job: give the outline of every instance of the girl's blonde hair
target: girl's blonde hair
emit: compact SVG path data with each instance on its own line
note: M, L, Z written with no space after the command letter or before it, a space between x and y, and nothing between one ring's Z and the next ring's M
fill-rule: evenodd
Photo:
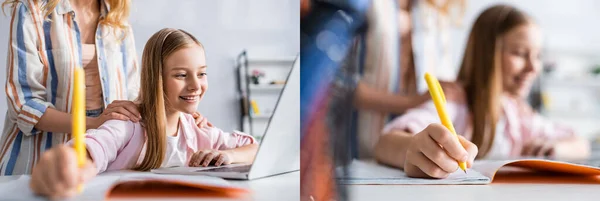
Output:
M479 147L478 158L484 157L489 152L495 137L495 128L501 111L500 104L500 99L502 91L502 39L505 33L518 26L533 23L530 17L514 7L506 5L497 5L487 9L479 15L473 26L468 39L460 71L457 78L458 82L464 85L464 88L467 95L467 102L471 115L473 128L472 133L472 142Z
M140 102L139 110L143 118L141 122L146 131L147 141L146 146L147 146L144 158L141 164L140 164L133 169L137 170L144 171L160 167L166 152L166 108L168 103L165 99L165 92L163 86L164 83L162 75L164 68L165 59L178 50L195 45L197 45L203 48L203 46L197 39L187 32L179 29L166 28L159 31L150 37L144 48L142 58L141 84L140 93L137 102Z
M106 1L110 9L104 18L99 21L99 24L105 25L121 30L126 30L128 28L127 21L129 16L130 10L130 0L100 0L102 1ZM39 7L44 14L45 20L52 13L60 1L69 1L67 0L31 0L35 5ZM2 9L6 6L13 7L20 1L24 0L7 0L2 3ZM33 4L29 6L34 6ZM122 33L127 33L126 31Z

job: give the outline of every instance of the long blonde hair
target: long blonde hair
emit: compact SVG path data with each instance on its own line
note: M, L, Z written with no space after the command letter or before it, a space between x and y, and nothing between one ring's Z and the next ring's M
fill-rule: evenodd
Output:
M129 16L130 10L130 0L100 0L102 1L106 1L110 9L105 17L99 21L99 25L100 24L108 26L115 28L119 30L124 30L128 28L127 21ZM40 7L45 19L52 13L60 1L69 1L67 0L31 0L36 6ZM24 0L5 0L2 4L3 11L6 6L12 7L16 6L18 2ZM44 5L40 5L41 2Z
M471 114L473 129L472 138L472 142L479 147L478 159L484 156L488 153L495 138L495 128L501 111L500 100L502 90L502 38L505 33L518 26L532 23L531 18L521 11L512 6L504 5L497 5L487 9L479 15L473 26L468 39L460 71L456 80L464 86L467 97L467 103Z
M446 0L443 4L439 5L436 0L426 0L425 3L434 8L441 14L445 16L450 18L450 21L454 23L456 25L461 25L462 23L462 19L465 13L466 7L466 0Z
M203 46L197 39L187 32L177 29L166 28L159 31L150 37L144 48L142 57L141 86L139 96L137 102L140 102L139 110L143 118L141 122L146 131L147 140L145 156L141 164L140 164L133 169L137 170L144 171L160 167L164 158L166 150L166 108L168 104L165 98L165 92L163 86L164 81L162 76L165 59L178 50L187 47L194 45Z

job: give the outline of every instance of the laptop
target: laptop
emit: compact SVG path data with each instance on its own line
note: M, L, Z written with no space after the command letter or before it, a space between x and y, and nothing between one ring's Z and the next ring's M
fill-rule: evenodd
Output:
M161 168L152 170L153 173L164 174L207 175L230 179L250 180L299 170L300 166L300 63L299 56L297 56L289 73L284 87L281 92L273 112L270 118L255 158L252 164L233 164L216 167L179 167Z

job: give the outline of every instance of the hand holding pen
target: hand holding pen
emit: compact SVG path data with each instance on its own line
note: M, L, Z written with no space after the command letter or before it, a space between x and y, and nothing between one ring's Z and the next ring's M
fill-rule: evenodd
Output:
M438 81L428 73L426 77L431 95L442 124L432 123L422 131L414 135L407 150L404 168L407 175L413 177L422 177L445 178L460 168L466 173L466 169L471 167L478 150L475 145L461 136L457 135L445 109L446 101Z

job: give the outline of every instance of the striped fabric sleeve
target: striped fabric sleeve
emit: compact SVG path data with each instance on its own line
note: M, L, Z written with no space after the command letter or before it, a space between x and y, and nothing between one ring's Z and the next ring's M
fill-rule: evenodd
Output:
M5 88L6 94L10 105L8 112L17 117L17 127L26 135L32 135L35 126L48 107L54 107L51 103L46 100L46 87L45 85L48 73L48 69L41 58L45 58L40 53L38 46L41 42L39 37L42 30L37 26L40 20L39 15L34 14L24 3L20 2L15 5L12 15L10 27L9 46L7 61L7 76Z
M135 44L134 34L130 25L129 32L127 36L127 49L128 59L131 64L127 70L126 68L127 80L127 100L134 101L138 96L139 91L140 87L140 66L138 62L138 58L136 49Z

